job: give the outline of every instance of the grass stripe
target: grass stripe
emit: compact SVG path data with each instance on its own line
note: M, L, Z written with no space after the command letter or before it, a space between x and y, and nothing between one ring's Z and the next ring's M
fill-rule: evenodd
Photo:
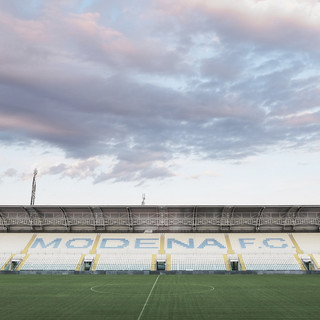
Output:
M210 319L219 320L231 319L236 320L272 320L319 319L320 309L320 274L278 275L244 275L240 274L228 275L166 275L156 282L156 275L60 275L10 274L0 273L0 300L1 320L55 320L59 319L78 320L130 320L137 319L145 303L144 309L139 320L151 319L200 320ZM90 288L95 286L101 293L93 292Z
M156 284L160 276L161 275L158 275L150 291L148 296L142 309L137 320L140 320L147 304L151 295Z

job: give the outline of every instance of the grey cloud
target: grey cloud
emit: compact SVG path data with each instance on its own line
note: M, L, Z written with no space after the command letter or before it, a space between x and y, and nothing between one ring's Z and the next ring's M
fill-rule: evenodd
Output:
M224 50L219 55L209 58L203 59L201 63L201 74L205 77L212 78L216 78L220 81L234 81L238 79L243 71L245 65L244 58L244 50L240 51Z
M67 165L63 163L61 164L59 164L51 167L44 173L51 175L55 175L59 174L64 173L67 168Z
M187 33L190 35L202 34L210 32L217 34L222 43L227 45L231 43L234 46L245 44L263 48L270 50L281 50L302 52L302 51L319 54L319 38L320 28L318 22L318 16L320 9L319 4L310 3L299 1L288 1L284 2L270 1L269 5L262 1L260 3L254 0L243 3L234 3L234 1L191 1L189 4L182 0L175 3L175 8L168 2L157 1L157 10L163 14L159 14L159 22L163 30L167 31L165 26L168 21L170 28L184 34Z
M88 159L75 161L72 163L61 163L44 169L39 173L42 175L56 175L64 177L68 177L74 179L81 180L89 177L94 178L96 174L96 170L98 169L101 164L98 160L93 158Z
M107 180L120 181L142 181L150 179L161 179L174 176L174 169L168 163L172 156L173 155L169 155L168 150L162 151L156 146L154 148L151 146L147 148L142 145L138 145L135 147L129 148L125 144L121 146L118 144L117 149L119 152L117 159L109 169L110 170L104 170L98 175L96 177L94 182L97 183Z
M18 175L18 171L17 170L13 168L10 168L6 170L3 174L4 177L16 177Z
M164 166L160 166L156 164L150 163L141 162L141 163L135 161L135 159L131 159L134 161L120 161L116 163L108 173L102 172L94 179L94 183L100 183L104 181L111 180L115 182L128 181L138 181L143 182L149 179L162 179L171 177L175 176L174 172Z
M13 179L14 178L19 178L21 176L19 172L14 168L10 168L6 169L2 174L0 171L0 183L3 183L3 179L9 178Z
M68 155L76 158L107 154L115 156L119 162L108 175L95 178L95 182L105 179L126 179L131 180L154 175L170 176L170 172L152 166L157 161L169 161L174 154L188 154L195 151L200 157L221 159L234 158L241 158L257 152L262 152L265 147L277 144L285 138L290 130L279 123L270 121L263 110L257 108L261 102L257 96L252 102L243 87L235 88L238 92L235 96L198 91L182 95L176 91L149 86L143 87L123 78L114 78L109 81L95 82L101 89L97 88L98 96L94 93L87 97L86 84L78 84L79 96L72 101L73 87L70 88L70 96L66 96L66 107L61 107L62 98L50 102L38 95L37 90L34 94L39 101L37 105L44 105L32 117L36 122L52 126L58 132L38 132L34 127L6 128L1 131L8 136L16 136L17 141L21 141L37 139L61 148ZM16 94L10 100L19 106L27 101L24 95ZM26 112L18 111L26 119L34 109L31 104ZM273 91L274 100L279 103L282 92ZM142 149L148 157L152 153L151 161L144 163ZM130 168L129 163L135 161L143 166ZM82 98L90 102L89 107L81 103ZM10 105L6 108L0 108L10 115ZM147 167L153 168L153 173L148 172ZM302 135L304 131L291 133ZM106 89L104 95L102 89L105 84ZM127 171L134 174L123 174ZM27 90L29 95L33 90ZM168 95L172 99L167 101ZM105 107L101 101L105 101Z

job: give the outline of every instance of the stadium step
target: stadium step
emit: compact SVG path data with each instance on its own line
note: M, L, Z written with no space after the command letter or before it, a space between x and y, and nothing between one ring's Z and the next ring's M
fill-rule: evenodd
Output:
M101 236L101 234L99 234L97 235L92 248L90 252L90 254L96 254L97 247L99 243Z
M4 264L1 268L0 270L2 271L5 270L9 270L10 268L11 261L15 254L12 254L9 258Z
M296 249L297 254L302 254L304 253L300 248L297 242L292 234L289 234L289 237L292 242L292 243Z
M235 253L232 247L232 245L228 234L225 234L225 239L228 250L228 254L233 254Z
M238 254L239 261L241 268L242 271L246 271L246 267L243 259L242 254Z
M152 254L151 269L151 271L156 271L157 259L157 254Z
M23 259L19 265L16 270L19 271L20 271L23 266L27 260L29 258L30 254L26 254Z
M171 271L171 254L167 254L166 257L166 271Z
M95 271L99 262L100 258L100 254L96 254L96 255L91 268L92 271Z
M165 238L164 234L161 234L160 237L160 249L158 253L161 254L165 254Z
M82 270L81 269L81 268L83 265L84 258L86 254L82 254L80 258L76 268L75 271L84 271Z
M302 270L306 270L306 268L303 263L299 256L297 255L299 254L294 254L294 256L299 265L301 269Z
M223 254L223 256L226 268L227 271L231 271L230 263L228 258L227 254Z
M315 266L316 270L320 270L320 266L317 261L313 255L314 254L309 254L310 257L314 266Z
M30 247L36 238L37 236L37 234L33 234L33 235L26 246L21 252L21 254L27 254L28 251Z

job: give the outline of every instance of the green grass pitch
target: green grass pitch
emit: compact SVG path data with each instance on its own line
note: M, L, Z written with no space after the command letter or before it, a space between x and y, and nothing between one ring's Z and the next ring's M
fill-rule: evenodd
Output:
M1 274L0 279L0 314L1 320L14 319L78 319L119 319L123 320L170 319L298 319L320 319L320 275L159 275L13 275Z

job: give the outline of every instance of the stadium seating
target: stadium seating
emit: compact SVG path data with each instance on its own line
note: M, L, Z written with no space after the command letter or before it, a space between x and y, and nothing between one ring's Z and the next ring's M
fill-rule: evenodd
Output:
M122 254L111 254L109 255L101 255L99 260L97 264L96 270L138 270L142 271L143 270L150 270L151 266L151 256L144 254L139 254L135 255L129 254L124 255Z
M192 254L180 254L176 255L172 255L171 260L171 270L184 270L188 271L199 270L226 270L226 266L222 255L214 255Z
M307 253L320 254L320 234L316 233L297 233L293 235L298 244L301 250L305 253Z
M233 250L239 254L268 254L266 253L272 254L281 253L292 254L296 253L296 248L293 244L288 234L284 233L274 233L270 234L254 233L244 233L240 234L230 234L229 236Z
M276 271L287 270L302 270L300 265L292 254L263 254L265 255L257 254L243 254L242 256L245 266L247 270L272 270Z
M98 259L96 266L96 270L151 270L152 253L157 253L160 248L160 238L159 234L101 234L101 239L96 251L100 256Z
M66 233L67 234L55 233L45 233L41 234L38 234L28 249L28 253L33 254L44 254L42 253L50 254L62 254L66 253L71 254L82 254L89 253L93 246L94 242L96 238L96 234Z
M213 234L201 233L197 234L179 233L171 233L169 234L165 234L165 247L166 253L173 254L185 254L189 253L208 254L227 254L227 246L224 234Z
M227 246L224 234L208 234L204 233L200 234L188 234L174 233L165 235L165 245L166 243L165 252L171 255L171 270L226 270L226 266L222 255L227 253Z
M156 270L158 265L169 271L192 270L303 270L320 270L320 233L232 233L228 234L218 233L167 233L163 234L155 233L68 233L0 233L0 270L79 270L107 271L124 270ZM84 268L85 258L90 256L92 260ZM12 269L12 261L18 263Z
M81 255L73 254L31 254L27 261L22 266L20 270L75 270L80 259Z
M160 234L125 234L114 233L110 234L101 234L101 238L97 247L97 254L113 254L117 252L121 254L125 253L140 254L144 253L149 254L156 253L160 248Z
M314 263L315 263L317 269L320 270L320 254L314 254L312 255L314 259Z
M0 255L0 269L2 268L10 257L12 255L8 254L2 253Z
M32 234L28 233L0 233L0 253L10 253L12 254L21 252L26 246L31 239L32 238Z

